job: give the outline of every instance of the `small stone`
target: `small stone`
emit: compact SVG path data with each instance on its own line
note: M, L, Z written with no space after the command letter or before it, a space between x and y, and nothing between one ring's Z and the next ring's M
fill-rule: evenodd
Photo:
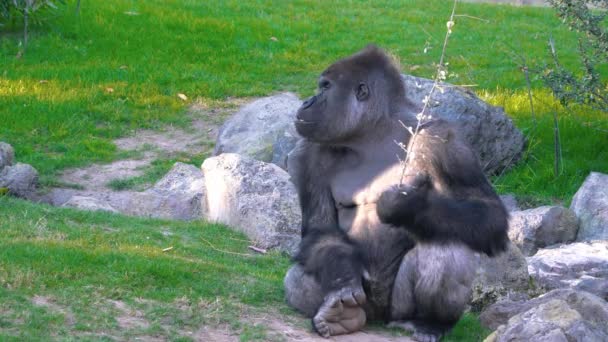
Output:
M0 142L0 171L2 171L4 167L13 165L14 159L14 151L11 145L8 144L4 142Z
M38 172L29 164L18 163L11 166L6 166L0 173L0 188L7 188L9 194L17 197L26 198L32 197L35 193L38 182Z

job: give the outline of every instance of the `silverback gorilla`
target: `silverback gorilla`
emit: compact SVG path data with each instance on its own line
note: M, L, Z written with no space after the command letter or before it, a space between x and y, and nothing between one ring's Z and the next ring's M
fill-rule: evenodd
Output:
M289 168L299 193L302 215L302 239L296 261L285 277L287 303L312 319L313 328L323 337L359 331L367 320L382 320L411 331L418 341L436 341L458 321L468 301L475 272L475 253L480 252L493 256L505 250L507 245L507 212L482 171L475 154L455 129L442 119L425 122L415 140L406 172L402 171L403 150L396 142L408 143L410 135L401 123L415 127L419 106L408 101L398 68L382 50L370 45L363 50L334 63L320 75L317 95L306 100L298 111L295 126L302 138L290 156Z

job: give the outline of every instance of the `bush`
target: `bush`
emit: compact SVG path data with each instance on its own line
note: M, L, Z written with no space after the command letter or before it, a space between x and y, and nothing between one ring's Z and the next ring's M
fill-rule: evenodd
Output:
M58 0L54 1L48 0L0 0L0 26L17 16L22 17L23 21L24 39L23 43L26 47L28 38L28 28L31 22L36 23L41 22L46 11L58 8L55 3L63 3L65 0Z
M562 104L577 103L589 105L597 109L608 112L608 83L602 77L596 66L608 64L608 31L604 21L608 12L608 0L548 0L564 23L568 25L570 29L575 30L579 33L579 44L578 48L583 68L582 72L574 73L560 65L553 40L550 44L551 52L555 66L545 69L541 76L547 86L551 88L554 94Z

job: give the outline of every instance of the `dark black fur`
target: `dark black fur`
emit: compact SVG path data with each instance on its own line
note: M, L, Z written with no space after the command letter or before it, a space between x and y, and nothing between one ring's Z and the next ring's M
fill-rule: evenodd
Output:
M396 159L392 145L384 145L376 154L390 156L370 164L361 165L375 153L369 142L381 141L387 134L407 143L408 135L397 121L413 126L418 108L407 99L399 71L382 50L371 46L361 52L337 62L322 73L319 82L319 93L306 101L297 114L296 129L305 139L300 142L290 157L290 172L298 190L302 213L302 241L295 261L319 283L325 294L348 286L365 287L368 298L388 298L402 258L418 242L449 245L459 243L492 256L505 250L508 242L507 231L507 213L502 203L483 174L476 157L459 134L446 123L438 120L424 126L423 131L440 138L444 143L429 142L424 145L430 158L424 165L418 165L420 176L400 187L395 185L383 193L376 202L377 217L384 223L398 228L370 227L344 227L339 220L339 209L348 214L350 206L356 207L356 203L338 203L336 184L353 184L339 177L350 170L370 170L370 177L383 171L388 157ZM462 311L459 307L451 317L442 319L440 314L422 317L431 326L451 326ZM376 305L386 312L387 299L381 299L369 305ZM370 281L363 280L366 269L373 273ZM379 288L381 293L369 293L369 287ZM428 312L441 309L428 308Z

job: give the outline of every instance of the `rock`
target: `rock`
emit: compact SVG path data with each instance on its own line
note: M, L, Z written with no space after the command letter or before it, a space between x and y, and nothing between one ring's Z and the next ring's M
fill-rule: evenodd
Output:
M247 157L234 154L223 154L205 160L202 166L207 191L207 195L202 204L204 217L211 221L220 222L243 232L261 248L277 248L293 255L298 247L300 235L301 214L296 190L285 171L273 164L261 162Z
M204 178L202 171L193 165L177 162L167 174L152 187L149 191L154 191L160 193L172 193L176 192L181 193L187 193L191 194L195 197L199 197L199 200L205 185Z
M286 169L286 157L297 141L297 135L293 126L296 111L301 104L301 100L295 95L291 93L284 93L259 99L243 107L221 126L213 155L218 155L224 153L235 153L248 156L261 161L274 163Z
M590 291L596 295L608 300L608 241L598 241L591 243L578 242L571 244L556 246L539 250L534 256L526 258L530 275L540 287L548 290L566 287Z
M66 202L61 205L64 207L70 207L82 210L95 211L105 211L115 213L119 212L108 203L104 200L97 198L86 196L82 196L76 195L70 197Z
M608 303L598 297L586 292L569 289L556 290L522 304L517 304L517 308L512 311L513 315L490 336L485 341L568 341L608 341ZM480 319L484 322L483 313ZM494 326L499 322L493 322Z
M529 286L529 276L526 261L520 250L512 243L510 243L507 251L498 256L492 258L480 253L479 265L476 276L472 286L472 290L471 308L475 311L481 311L481 309L503 297L513 293L526 292Z
M14 165L4 167L0 174L0 188L7 188L9 194L19 197L26 198L32 197L38 184L38 172L29 164L18 163Z
M517 200L515 196L511 194L504 194L506 195L501 195L499 196L506 208L509 212L518 211L520 210Z
M478 98L475 94L461 87L445 84L439 90L434 92L433 99L430 109L430 114L434 117L442 118L450 122L457 123L470 144L476 150L483 168L487 174L494 174L514 165L521 155L525 142L524 136L514 125L509 117L505 115L503 109L488 104ZM406 91L406 96L414 103L422 106L423 100L429 93L434 81L407 75L403 75Z
M2 171L4 167L13 165L14 159L14 151L11 145L8 144L0 141L0 171Z
M168 173L150 189L142 192L125 191L119 192L102 192L56 191L51 197L51 204L68 206L87 210L104 210L134 216L186 220L202 219L201 208L200 204L205 194L204 178L201 170L192 165L177 162Z
M608 240L608 175L595 172L591 172L574 196L570 207L580 219L580 228L577 237L577 241Z
M578 220L574 212L567 208L556 206L545 206L527 210L511 212L509 223L509 237L520 249L524 255L529 256L534 255L538 249L555 244L574 241L578 230Z

